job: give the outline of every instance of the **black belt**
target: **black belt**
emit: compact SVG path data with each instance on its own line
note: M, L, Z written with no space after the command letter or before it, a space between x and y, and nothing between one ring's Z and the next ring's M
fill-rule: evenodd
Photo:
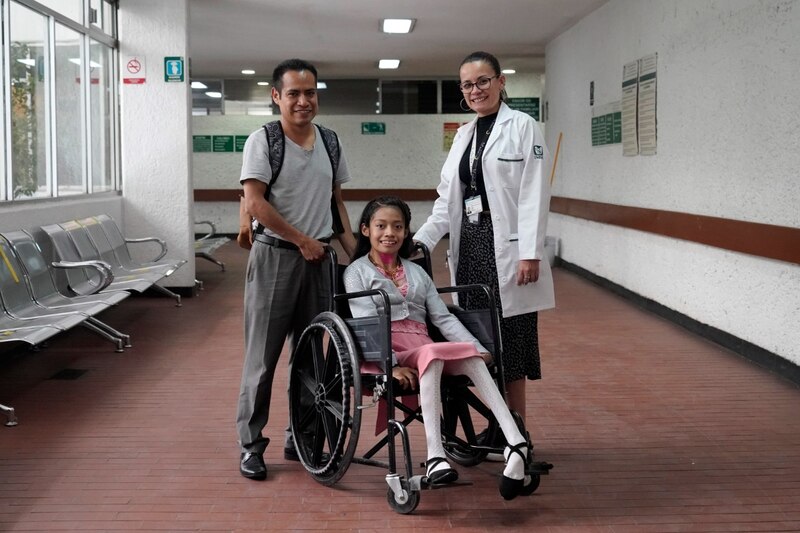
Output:
M253 236L254 240L274 247L287 249L294 250L299 250L298 246L288 241L266 235L258 233ZM325 243L330 243L330 238L317 239Z

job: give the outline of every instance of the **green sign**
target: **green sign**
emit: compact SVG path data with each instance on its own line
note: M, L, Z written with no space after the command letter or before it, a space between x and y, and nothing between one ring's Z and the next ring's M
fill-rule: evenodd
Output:
M522 98L509 98L505 103L511 108L520 111L529 115L538 121L540 116L540 99L537 97L526 97Z
M234 152L234 135L213 135L213 152Z
M591 132L592 140L592 146L596 146L622 143L621 112L614 112L592 118L592 128Z
M385 127L385 123L379 122L361 122L361 131L362 135L385 135L386 132Z
M234 144L235 152L243 152L245 143L249 136L245 135L244 136L238 135L237 134L234 138Z
M212 152L212 135L193 135L193 152Z
M164 57L164 74L165 82L184 82L184 61L182 57Z

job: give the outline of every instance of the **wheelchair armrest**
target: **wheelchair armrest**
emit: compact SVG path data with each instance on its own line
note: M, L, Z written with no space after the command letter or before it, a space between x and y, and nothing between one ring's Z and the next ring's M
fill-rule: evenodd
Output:
M495 307L495 297L489 286L485 284L471 284L469 285L463 285L438 288L437 289L438 294L453 293L463 293L482 290L486 295L489 301L491 307Z
M89 261L81 261L77 262L69 261L59 261L51 263L53 267L62 269L79 268L92 268L96 270L100 276L100 284L93 291L87 294L94 294L101 291L109 286L114 280L114 275L111 267L107 262L95 260Z
M334 295L334 301L346 301L358 298L376 296L380 296L383 302L383 310L378 310L378 316L386 316L384 335L388 345L384 351L384 367L387 373L387 378L391 377L391 370L393 365L391 345L388 343L391 338L391 313L389 296L387 292L382 289L370 289L370 290L338 294Z
M126 244L140 243L151 242L156 242L161 246L161 250L158 256L149 262L157 262L167 254L167 246L166 242L159 238L155 237L146 237L144 238L131 239L127 238L125 240Z

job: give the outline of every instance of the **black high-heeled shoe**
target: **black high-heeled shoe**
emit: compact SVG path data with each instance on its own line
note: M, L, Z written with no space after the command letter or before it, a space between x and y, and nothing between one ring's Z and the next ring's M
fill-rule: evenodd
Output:
M445 458L441 457L434 457L426 460L426 470L427 480L430 485L443 485L451 483L458 479L458 472L449 466L449 464ZM441 463L448 464L448 468L433 471L433 469Z
M519 480L510 478L503 474L500 481L499 490L502 497L506 500L511 500L515 498L519 495L525 493L525 478ZM517 453L522 458L524 466L527 471L527 443L523 441L519 444L506 446L506 460L510 457L512 453Z

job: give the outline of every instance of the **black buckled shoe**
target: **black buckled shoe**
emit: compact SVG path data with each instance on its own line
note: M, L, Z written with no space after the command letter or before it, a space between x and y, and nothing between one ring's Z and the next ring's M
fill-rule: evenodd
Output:
M241 454L240 467L240 471L241 475L249 479L258 480L264 480L267 476L267 469L263 459L263 454L252 452L246 452Z
M446 459L442 457L432 457L425 462L427 481L430 485L435 486L444 485L455 482L458 478L458 472L450 467ZM433 469L442 463L448 464L448 468L444 468L437 470Z
M534 490L526 491L526 481L525 476L520 480L509 478L503 474L500 481L499 490L502 497L506 500L511 500L522 494L530 495ZM526 472L528 463L527 450L527 443L523 441L519 444L507 446L504 453L506 460L514 453L518 454L522 459ZM528 486L530 486L530 478L528 478Z

